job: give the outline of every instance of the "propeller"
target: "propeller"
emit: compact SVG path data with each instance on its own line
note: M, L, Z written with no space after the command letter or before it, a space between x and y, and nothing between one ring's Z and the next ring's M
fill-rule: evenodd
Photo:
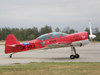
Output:
M93 35L92 31L91 22L89 21L90 33L89 37L92 42L94 43L94 38L96 38L96 35Z

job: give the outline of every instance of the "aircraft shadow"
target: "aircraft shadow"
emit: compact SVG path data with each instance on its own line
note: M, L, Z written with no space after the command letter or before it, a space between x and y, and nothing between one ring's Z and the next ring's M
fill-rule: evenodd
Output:
M4 58L7 59L31 59L35 60L33 59L45 60L70 60L70 58L68 57L54 57L54 58L52 57L50 58L51 57L47 58L42 57L44 58L40 57L42 58L36 57L14 57L10 58Z

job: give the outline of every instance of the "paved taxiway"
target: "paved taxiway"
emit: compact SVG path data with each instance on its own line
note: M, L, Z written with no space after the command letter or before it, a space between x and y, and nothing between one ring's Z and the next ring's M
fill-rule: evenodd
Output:
M5 54L4 51L4 45L0 45L0 65L7 65L15 63L22 63L37 62L100 62L100 43L94 43L96 44L91 43L87 45L86 45L83 47L76 47L78 55L79 54L80 54L80 58L78 59L71 60L70 57L71 51L70 47L66 48L62 48L54 49L50 50L52 49L46 50L38 50L23 52L14 54L12 58L9 58L9 54Z

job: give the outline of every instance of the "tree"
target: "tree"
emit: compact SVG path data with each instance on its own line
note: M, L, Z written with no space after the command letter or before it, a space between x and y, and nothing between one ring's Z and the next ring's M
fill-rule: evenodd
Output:
M27 37L29 41L30 40L36 39L34 38L36 37L32 34Z
M2 38L1 34L2 30L0 28L0 40L2 40Z
M95 28L94 29L94 33L97 34L99 33L99 28L97 27Z
M32 30L32 32L36 39L39 35L39 33L37 27L33 27Z
M69 34L70 32L70 27L68 26L65 28L64 29L62 32L67 33Z
M0 37L1 36L2 36L1 39L4 40L6 39L6 32L5 28L0 29L2 30L1 33Z
M94 33L96 36L95 40L98 41L100 41L100 35L99 28L95 27L97 28L94 28Z
M70 34L78 32L79 31L73 30L75 29L70 29L70 27L66 26L68 27L64 28L64 30L62 32Z
M23 40L23 38L21 34L18 36L18 40L21 40L19 41Z
M46 26L41 28L39 34L42 35L43 34L52 32L52 30L51 26L47 26L46 24Z
M54 30L57 32L60 32L60 29L58 27Z
M72 29L70 30L70 34L75 33L75 31L76 30Z
M20 31L20 39L25 40L27 40L26 35L26 29L21 28Z
M90 34L90 30L91 29L87 28L84 30L89 33L87 34Z
M53 31L52 30L51 26L47 26L47 25L43 28L45 29L45 33L49 33Z

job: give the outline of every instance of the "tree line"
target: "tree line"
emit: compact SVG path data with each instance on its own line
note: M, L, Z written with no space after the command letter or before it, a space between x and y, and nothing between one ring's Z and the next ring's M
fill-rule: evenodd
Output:
M47 25L43 27L39 30L37 27L29 28L11 28L7 27L3 28L0 28L0 40L5 40L7 35L12 34L14 34L17 39L21 41L28 40L32 40L43 34L53 32L52 27ZM77 33L79 31L69 28L71 27L66 26L68 27L65 28L61 31L60 28L57 27L55 30L55 32L62 32L69 34L73 33ZM93 33L97 36L95 40L98 41L100 41L100 35L99 28L94 28L93 31ZM85 31L87 31L89 34L89 28L86 28Z

